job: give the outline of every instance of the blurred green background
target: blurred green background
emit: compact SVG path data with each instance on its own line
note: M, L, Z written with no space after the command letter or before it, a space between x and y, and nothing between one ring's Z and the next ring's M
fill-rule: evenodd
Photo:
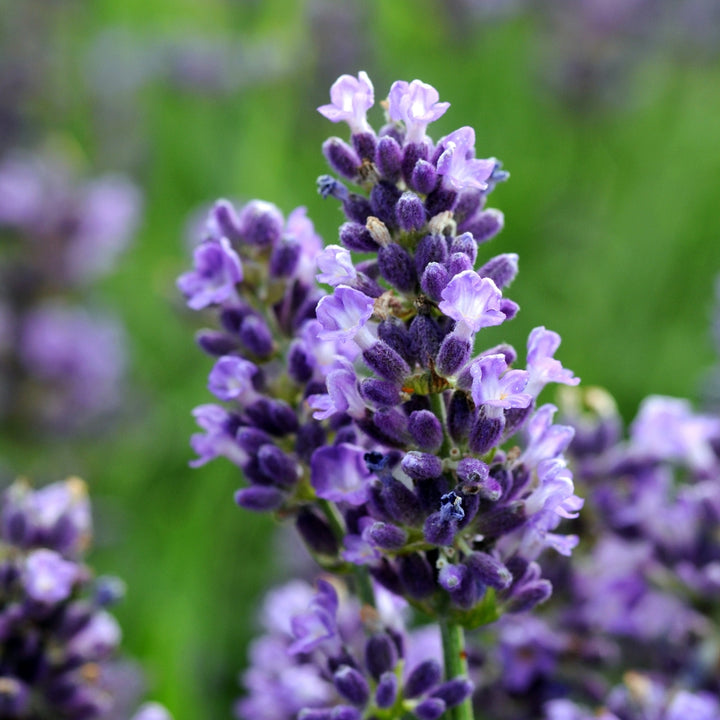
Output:
M506 213L506 230L481 252L518 252L521 272L510 291L522 312L500 335L522 348L531 328L543 324L563 335L559 358L585 382L610 388L628 420L644 394L657 393L697 397L704 372L717 361L709 334L716 275L720 269L720 66L713 43L679 25L672 31L655 19L632 26L619 23L595 37L571 22L568 30L551 10L529 13L516 3L418 0L338 2L307 0L0 0L5 58L27 67L37 85L21 106L21 146L66 152L89 175L110 169L128 173L142 189L146 204L141 231L113 275L102 282L101 299L120 313L131 336L133 390L112 434L90 440L3 440L0 451L5 474L25 474L43 482L78 473L88 480L95 508L98 540L91 561L99 571L123 576L130 590L116 612L124 629L124 648L147 668L152 696L167 704L177 720L228 717L253 630L255 607L267 583L278 578L270 519L237 510L231 496L241 481L235 468L223 460L191 471L192 407L211 400L204 383L212 362L193 345L193 333L203 322L186 311L173 280L190 265L188 230L193 213L218 197L271 199L286 212L304 204L327 242L335 242L341 216L335 204L317 197L314 178L327 171L319 148L325 136L347 133L315 113L338 74L368 70L380 101L394 80L419 78L435 86L452 107L430 130L435 139L464 124L476 127L478 155L500 157L512 178L494 192L490 204ZM382 115L377 107L370 119L379 127Z

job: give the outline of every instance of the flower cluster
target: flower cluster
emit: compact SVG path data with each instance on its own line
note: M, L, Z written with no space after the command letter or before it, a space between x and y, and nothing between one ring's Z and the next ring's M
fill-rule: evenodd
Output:
M87 308L84 302L90 283L109 270L131 238L138 220L140 205L139 193L126 179L108 175L79 186L73 184L65 168L37 157L11 156L0 165L0 232L4 241L0 268L0 417L10 422L32 422L57 430L77 430L119 404L119 390L125 371L124 331L117 319Z
M121 598L124 586L118 578L93 577L83 558L91 537L90 509L84 484L76 477L35 490L19 481L5 492L0 509L0 716L9 720L39 720L46 718L88 720L130 717L129 697L122 683L130 677L115 655L121 636L120 626L106 608ZM166 711L154 702L139 708L132 720L171 720Z
M554 423L555 406L537 404L538 393L550 382L574 385L579 381L553 357L561 338L540 326L529 335L525 369L514 368L518 354L508 344L474 352L480 330L512 320L519 307L502 293L517 273L517 255L481 256L481 246L502 228L502 213L485 207L488 193L507 176L496 159L476 159L474 130L464 126L434 143L426 129L448 109L434 88L419 81L393 83L386 106L387 123L377 134L366 119L375 94L367 74L343 76L331 87L331 103L318 109L329 120L350 125L350 143L333 136L322 146L327 162L342 180L326 175L317 180L322 196L340 201L347 220L339 229L340 244L324 247L300 208L285 221L275 206L256 200L237 211L228 201L219 201L210 214L205 238L195 251L194 268L177 281L191 308L215 307L223 330L201 331L198 343L218 358L209 376L209 390L229 405L201 405L194 414L204 432L192 438L199 464L221 454L240 466L250 485L236 494L240 506L294 516L302 537L327 567L364 566L378 582L434 615L450 612L469 627L490 620L501 610L523 611L548 598L552 589L536 561L546 546L569 555L576 538L553 532L562 518L573 518L581 506L563 455L572 437L572 429ZM332 288L329 295L318 289L317 281Z

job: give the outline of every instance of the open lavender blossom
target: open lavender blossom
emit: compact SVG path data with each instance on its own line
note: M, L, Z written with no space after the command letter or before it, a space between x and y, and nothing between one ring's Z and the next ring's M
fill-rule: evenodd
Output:
M6 490L0 503L0 715L9 720L41 720L45 718L99 720L130 716L137 702L135 673L124 672L125 663L118 655L121 633L120 626L106 608L121 599L124 585L116 578L95 578L83 559L91 537L90 507L84 483L76 477L35 490L19 480ZM168 713L156 703L141 707L134 719L155 717L170 720Z

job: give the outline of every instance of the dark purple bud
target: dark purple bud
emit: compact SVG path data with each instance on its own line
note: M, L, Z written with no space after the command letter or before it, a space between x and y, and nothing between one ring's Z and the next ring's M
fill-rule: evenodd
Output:
M249 426L243 426L237 430L236 435L237 444L248 453L253 454L257 454L261 447L267 443L271 443L272 440L269 434L257 428Z
M408 439L406 431L407 422L405 416L400 412L394 409L376 411L372 417L357 419L357 425L367 435L381 444L391 447L403 447Z
M439 584L447 591L455 605L465 609L470 609L477 603L479 588L472 575L464 565L445 565L440 571L438 578Z
M525 574L528 570L530 564L528 560L519 555L515 555L507 561L506 565L513 576L514 582L519 581Z
M448 407L448 416L447 421L449 436L457 443L462 443L468 436L474 417L473 409L468 396L465 392L458 390L452 394Z
M400 579L396 570L386 558L382 558L380 564L369 566L369 571L373 578L385 588L396 595L402 596L403 592L403 588Z
M512 576L510 572L504 564L489 554L481 552L475 552L467 556L465 562L470 571L478 583L500 590L507 588L512 583Z
M296 431L299 424L295 411L284 402L267 398L262 398L245 409L246 414L257 427L274 435L282 436Z
M284 492L278 488L269 486L255 485L239 490L235 494L235 501L237 505L245 509L260 512L275 510L281 506L285 498Z
M417 553L402 556L399 560L399 575L406 593L415 599L421 599L430 595L435 591L435 583L432 569L424 555Z
M425 540L429 543L439 546L449 546L453 544L458 528L457 520L439 511L428 516L424 525L423 531Z
M398 226L403 230L407 232L418 231L424 226L426 221L425 210L423 203L417 195L410 191L406 191L400 196L395 207L395 212Z
M432 262L445 263L448 257L447 241L443 235L428 234L420 240L415 251L415 264L418 275L421 276L427 266Z
M505 419L505 433L509 436L517 432L525 423L534 410L534 403L530 403L526 408L509 408L504 411Z
M430 194L436 188L438 177L435 167L430 163L424 160L419 160L416 164L412 172L412 176L410 182L410 186L414 188L417 192L426 195Z
M450 248L450 253L463 253L468 256L472 267L477 259L478 248L477 243L470 233L463 233L463 234L456 236L452 241ZM478 274L482 276L482 272Z
M476 495L490 501L496 501L503 495L503 488L493 477L489 476L488 466L478 459L467 457L460 461L457 468L457 472L461 482L461 489L464 495Z
M198 332L195 339L200 348L211 356L219 357L230 354L238 349L238 345L235 339L221 331L209 330L205 329Z
M296 526L305 543L317 554L329 556L333 557L337 555L339 549L337 540L329 525L325 519L321 517L312 510L308 508L303 508L298 513L296 520Z
M376 162L377 168L381 176L387 180L394 183L399 179L401 171L402 159L402 151L400 146L394 138L389 136L384 136L378 141L376 156Z
M440 664L435 660L430 659L422 662L413 669L409 674L404 686L403 693L405 697L410 699L418 697L428 692L438 684L442 678L442 670Z
M498 288L502 289L511 283L518 273L518 255L513 253L506 253L494 257L486 263L477 271L480 276L489 278L493 280Z
M380 273L385 280L402 292L411 292L415 289L417 278L412 257L408 251L398 244L393 242L381 247L378 252L378 264Z
M407 541L407 533L401 528L389 523L381 522L375 522L365 530L364 534L372 544L382 549L391 550L396 550L403 547Z
M414 358L408 330L402 321L394 317L390 317L380 322L378 326L378 336L409 363L413 362Z
M330 175L322 175L317 178L316 185L319 193L325 200L329 197L333 197L341 201L347 199L349 193L346 186Z
M364 378L359 385L359 392L363 399L369 404L377 408L384 408L393 407L401 403L400 393L402 388L397 384L384 380L380 380L372 378Z
M258 463L263 473L276 484L288 487L293 485L297 480L299 476L299 470L296 460L282 451L280 448L273 444L265 444L259 450L257 454Z
M333 677L333 682L338 693L350 702L359 707L364 706L369 698L369 689L367 681L359 671L347 665L342 665L335 673Z
M438 698L431 697L426 699L421 702L414 708L413 713L420 720L437 720L446 712L446 705L444 701Z
M461 224L458 230L471 233L478 244L481 244L489 240L499 233L502 229L504 224L504 216L499 210L493 209L488 209L479 213Z
M416 480L432 479L438 477L442 472L442 461L436 456L431 454L414 451L409 451L403 458L400 465L407 475Z
M369 200L363 196L353 193L352 192L343 203L343 209L349 221L365 226L367 220L372 214L372 209Z
M294 274L300 258L301 252L301 245L295 241L284 240L276 245L271 255L269 262L269 272L271 277L276 278L287 278Z
M523 586L519 591L513 593L511 597L505 606L507 612L514 613L524 612L530 610L539 604L548 600L552 593L552 585L548 580L542 579Z
M294 340L289 349L287 366L289 375L296 383L305 384L312 378L314 370L311 358L308 354L303 343Z
M14 508L8 503L4 509L1 520L2 524L2 538L10 544L20 547L24 547L26 543L30 541L31 531L25 513L19 508Z
M390 517L400 524L408 526L416 526L422 521L423 513L419 500L415 493L398 480L391 478L383 482L381 493L382 501Z
M465 366L470 358L472 347L471 341L451 333L444 338L437 355L436 366L437 373L446 377L454 375Z
M426 204L426 209L430 218L431 218L443 212L452 210L457 199L457 193L455 190L443 188L441 185L427 195Z
M408 430L416 444L423 450L430 451L435 451L439 449L442 444L444 438L444 434L441 422L430 410L419 410L411 413L408 420Z
M385 224L388 228L392 228L396 227L396 214L395 209L402 193L395 185L386 181L381 181L373 186L370 195L370 202L372 210L372 214Z
M476 519L479 533L489 537L497 537L512 531L524 524L526 521L523 502L516 501L481 514Z
M475 190L461 192L453 212L454 217L457 223L460 224L480 210L481 210L485 203L485 193Z
M481 407L471 428L468 440L468 446L472 452L481 455L487 452L497 445L501 438L504 429L505 423L504 415L488 415L484 407Z
M473 264L468 256L463 252L455 252L449 256L446 266L450 276L453 277L467 270L472 270Z
M372 279L363 273L358 272L355 279L354 287L361 292L370 297L376 298L381 296L386 290L381 286L373 279Z
M403 149L402 172L405 180L408 184L412 182L412 175L418 161L423 160L427 160L428 153L428 149L425 144L415 143L408 143Z
M342 245L351 251L362 252L374 252L378 250L378 245L364 225L356 222L348 222L341 225L339 232L339 239Z
M344 705L337 705L332 709L330 719L333 720L361 720L362 716L361 712L355 707Z
M385 672L379 679L376 690L375 697L375 702L378 708L385 709L389 708L393 706L397 697L398 685L397 676L391 672Z
M458 677L441 684L437 689L433 691L431 697L440 699L444 701L447 707L452 707L458 705L468 698L472 694L474 687L473 683L466 678Z
M363 160L374 162L376 156L377 140L376 136L371 132L353 133L351 139L354 148L358 156Z
M507 298L501 298L499 305L499 310L506 316L506 320L510 320L514 318L519 310L519 305L513 301Z
M242 240L241 234L241 230L237 213L232 205L229 201L223 199L216 202L211 212L222 234L232 242L236 243Z
M222 310L219 316L220 322L223 329L232 334L237 334L244 318L253 312L248 307L230 307Z
M241 342L252 354L263 358L269 356L273 351L273 338L270 330L264 320L254 315L248 315L244 319L239 330L239 337Z
M335 172L349 180L356 181L361 161L354 149L339 138L335 137L331 137L324 142L322 148L323 153L329 165Z
M403 358L384 341L379 340L363 351L362 355L364 360L368 367L381 377L394 383L402 383L403 379L410 374L410 368Z
M263 247L275 245L281 239L284 223L284 218L277 207L264 201L254 200L245 205L240 211L237 220L240 233L242 240L248 244Z
M441 301L443 291L450 281L451 277L446 267L438 263L432 262L425 269L421 277L420 285L423 292L431 299L437 302Z
M394 669L398 659L396 645L386 633L372 635L368 640L365 646L365 664L372 677L379 680L384 673L388 673Z

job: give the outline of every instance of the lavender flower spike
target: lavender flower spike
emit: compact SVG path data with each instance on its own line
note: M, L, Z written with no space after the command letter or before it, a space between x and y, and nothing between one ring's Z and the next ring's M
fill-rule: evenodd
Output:
M392 120L404 122L406 127L405 143L421 143L425 137L427 125L441 117L451 105L447 102L439 102L439 95L436 89L431 86L416 79L409 83L402 81L397 81L392 85L389 95L389 115Z
M354 338L362 348L371 345L374 339L369 330L365 326L373 313L374 305L374 300L363 293L348 286L339 285L333 295L323 297L318 304L316 311L317 319L325 329L318 335L322 340L335 339L344 341Z
M317 108L318 112L332 122L347 122L353 134L364 133L372 133L372 129L367 122L366 113L374 104L374 88L366 72L360 70L357 79L349 75L341 75L332 86L330 91L331 103Z
M445 149L437 162L437 171L445 180L448 186L458 191L466 189L486 190L488 186L487 182L496 166L497 162L495 158L485 159L474 159L475 132L471 127L463 127L446 136L441 142Z
M474 270L466 270L455 276L441 293L442 300L438 306L441 312L455 320L456 324L453 332L458 336L465 339L470 339L472 335L484 327L499 325L506 319L500 308L501 293L493 281L488 278L481 278Z

